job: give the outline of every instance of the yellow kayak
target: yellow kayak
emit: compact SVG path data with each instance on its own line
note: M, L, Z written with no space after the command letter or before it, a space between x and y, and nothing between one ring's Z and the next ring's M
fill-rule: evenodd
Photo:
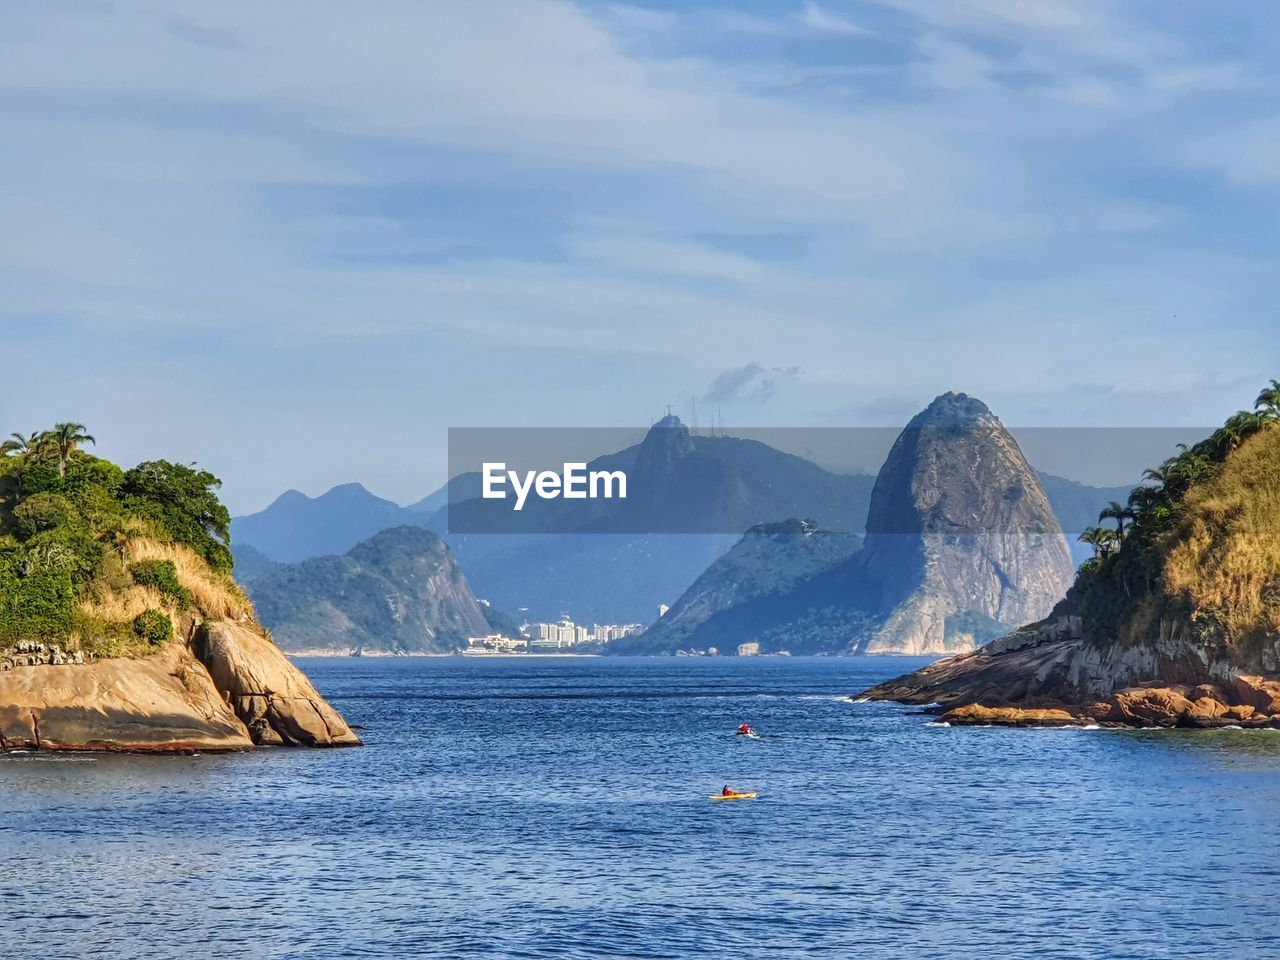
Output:
M709 799L718 801L723 800L738 800L753 799L757 797L757 792L738 792L729 794L719 794L709 795Z

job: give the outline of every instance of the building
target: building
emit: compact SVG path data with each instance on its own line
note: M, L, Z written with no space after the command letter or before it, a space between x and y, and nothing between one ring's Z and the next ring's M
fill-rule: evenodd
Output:
M497 633L478 637L469 637L466 653L473 654L527 653L530 645L528 640L507 637Z

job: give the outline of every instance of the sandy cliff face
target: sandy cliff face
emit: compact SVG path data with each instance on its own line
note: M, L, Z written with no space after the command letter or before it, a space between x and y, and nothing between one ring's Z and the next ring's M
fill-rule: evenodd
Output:
M167 753L193 751L230 751L250 749L255 745L352 746L361 743L339 714L328 705L306 678L266 637L250 626L215 621L197 627L194 643L170 642L148 657L105 659L83 664L17 666L0 674L0 750L35 749Z

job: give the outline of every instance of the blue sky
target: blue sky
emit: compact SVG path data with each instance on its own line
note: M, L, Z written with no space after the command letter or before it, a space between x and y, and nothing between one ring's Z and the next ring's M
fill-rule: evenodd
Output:
M221 475L233 510L255 510L288 486L313 494L352 478L393 499L414 500L443 480L449 425L637 425L697 399L743 425L895 425L946 388L977 394L1011 425L1212 424L1246 403L1280 367L1275 317L1280 285L1280 20L1269 3L1193 4L997 0L602 4L547 2L127 2L12 0L0 8L0 283L5 369L0 428L25 431L68 417L88 423L103 453L129 463L152 456L199 461Z

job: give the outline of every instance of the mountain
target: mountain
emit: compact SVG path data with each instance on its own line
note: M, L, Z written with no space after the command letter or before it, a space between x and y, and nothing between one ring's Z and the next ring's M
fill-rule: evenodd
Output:
M938 653L975 647L975 638L989 639L1004 627L1043 617L1071 584L1073 568L1065 539L1037 478L1012 436L983 402L960 393L947 393L934 400L899 436L877 478L868 518L866 544L859 559L860 587L872 607L888 614L884 623L859 646L862 652ZM957 630L957 619L969 621Z
M379 652L409 653L446 652L465 647L467 637L484 635L510 624L477 600L444 541L428 530L405 526L382 531L356 545L344 555L315 557L276 569L245 584L261 618L279 644L288 651L318 653Z
M618 651L670 652L683 646L724 649L754 640L766 652L936 653L970 648L1012 626L1043 616L1070 584L1072 566L1065 539L1036 476L1011 435L983 403L963 394L947 393L915 417L897 438L873 486L862 550L856 551L856 538L826 534L810 525L763 528L748 536L702 575L661 621Z
M254 514L233 518L231 526L231 539L237 546L250 545L268 559L279 562L294 563L311 557L345 552L357 543L382 530L403 525L426 527L430 519L428 514L406 508L374 495L359 483L349 483L335 487L318 497L311 498L295 490L286 491L264 510Z
M1120 544L1082 566L1070 592L1046 619L1001 637L974 653L949 659L863 692L865 697L942 705L947 722L1026 725L1097 723L1138 726L1280 726L1280 459L1280 388L1259 396L1258 412L1238 414L1210 438L1170 459L1126 499L1133 515Z
M231 551L234 559L235 579L242 584L246 583L282 566L279 562L272 560L251 544L232 544Z
M453 503L432 520L433 530L449 529L446 537L478 593L505 610L526 610L530 619L553 619L566 610L581 622L648 622L659 604L674 601L694 579L753 526L791 516L810 516L824 528L860 531L873 482L871 477L833 474L805 460L751 439L695 436L673 415L656 422L641 442L590 462L588 470L626 470L629 494L625 500L529 501L519 516L501 501L471 499Z
M810 612L807 605L797 610L797 597L810 597L816 592L812 578L846 562L861 546L860 535L823 531L812 521L793 519L751 528L728 552L714 561L661 617L642 634L614 642L609 652L620 654L668 654L684 649L731 651L738 643L759 638L780 625L786 625ZM791 652L819 652L821 643L813 650L802 638Z
M125 470L106 460L45 443L0 459L0 750L54 750L178 753L248 750L258 745L357 746L361 740L262 630L251 605L232 578L232 557L227 548L229 515L216 496L218 478L191 466L156 460Z

